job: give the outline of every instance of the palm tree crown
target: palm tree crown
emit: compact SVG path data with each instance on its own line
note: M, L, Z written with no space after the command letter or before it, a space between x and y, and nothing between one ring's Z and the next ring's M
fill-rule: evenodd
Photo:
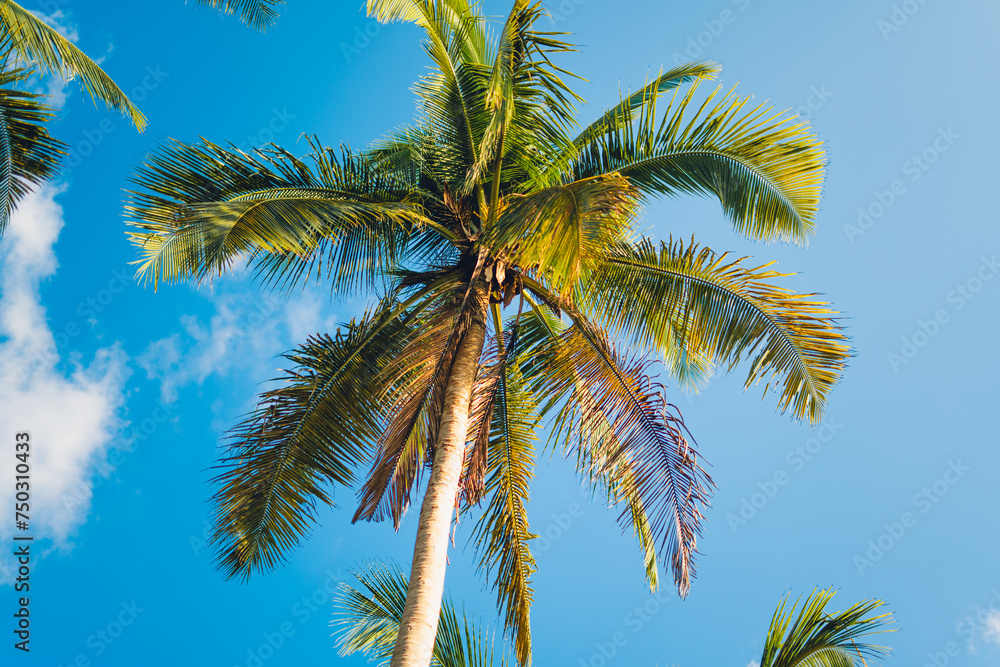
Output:
M338 295L372 290L380 296L365 314L331 334L318 334L286 356L291 368L234 431L217 479L215 543L226 575L243 577L279 565L315 521L315 503L330 504L335 487L356 487L360 498L353 520L392 520L397 527L422 481L427 483L418 532L408 610L396 651L411 633L422 633L423 658L395 658L393 665L428 663L437 621L449 528L455 509L483 508L472 536L523 664L530 660L531 538L526 509L542 423L551 424L551 444L573 459L580 473L620 511L620 523L636 535L650 587L658 586L659 564L668 566L682 595L693 577L696 541L712 486L681 418L657 378L659 364L681 383L698 383L716 367L748 362L747 385L763 381L776 392L780 410L816 422L850 353L829 305L774 284L784 274L684 241L657 242L634 233L641 205L656 197L690 193L716 197L736 231L756 239L805 242L815 225L824 167L823 147L807 127L733 93L714 92L695 101L699 86L720 72L714 63L692 63L664 72L582 129L575 122L578 99L559 63L573 46L537 28L543 5L519 0L496 34L469 0L369 0L368 13L379 20L413 22L424 28L432 69L417 84L421 113L413 125L362 151L326 148L315 138L305 159L274 145L247 153L211 143L172 142L151 155L138 172L126 210L144 279L157 284L224 274L248 261L266 285L288 289L313 280L327 280Z

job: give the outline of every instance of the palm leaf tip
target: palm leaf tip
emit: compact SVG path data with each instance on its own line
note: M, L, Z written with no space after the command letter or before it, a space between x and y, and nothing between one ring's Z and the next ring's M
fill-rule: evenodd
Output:
M888 656L889 648L858 640L871 635L891 630L884 627L893 622L892 613L878 613L885 602L881 600L869 600L857 603L842 611L830 612L826 610L835 593L834 589L813 591L799 608L798 600L789 607L787 595L772 618L760 663L761 667L867 667L867 659L880 659Z
M102 68L65 37L38 16L9 0L4 0L0 5L0 26L4 33L13 37L13 47L23 60L37 65L41 71L53 74L67 80L78 79L86 92L95 102L100 100L109 107L128 116L138 131L143 132L147 123L145 116Z
M278 9L285 4L285 0L197 0L198 6L206 6L220 11L227 15L239 15L241 20L253 29L263 32L275 25L279 17Z
M678 241L656 245L647 238L611 248L601 269L595 273L587 303L605 318L610 330L663 355L674 373L684 373L687 366L707 367L714 363L731 369L744 360L750 361L746 386L765 381L765 393L774 388L779 395L778 407L796 418L820 422L831 391L844 371L852 352L834 309L811 294L798 294L775 284L776 279L788 277L767 266L749 267L743 259L731 260L697 244Z
M765 105L747 109L750 98L715 90L694 112L690 111L700 79L696 80L679 102L676 97L660 115L655 94L645 98L637 111L605 119L605 127L584 141L570 170L575 179L613 173L626 177L646 195L702 194L718 197L724 212L739 232L758 240L804 242L813 233L825 174L826 159L822 141L808 127Z
M583 314L570 307L569 314L575 325L562 331L553 328L548 341L535 347L525 370L535 390L547 398L546 412L555 411L553 440L562 443L565 450L576 455L579 472L607 490L610 502L623 508L618 522L637 533L651 587L655 589L657 578L657 550L668 563L680 594L686 596L694 576L697 541L714 484L688 439L689 433L678 410L666 401L663 387L654 378L655 361L639 355L622 355L612 344L606 333L589 322ZM534 292L546 293L541 285L527 278L524 283Z

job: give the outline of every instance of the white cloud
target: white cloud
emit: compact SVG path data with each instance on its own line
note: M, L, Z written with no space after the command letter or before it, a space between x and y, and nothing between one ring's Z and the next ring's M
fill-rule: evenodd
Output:
M751 660L748 664L747 667L760 667L760 663L755 660Z
M987 615L983 626L982 635L983 640L987 643L995 646L1000 647L1000 610L991 610Z
M53 249L63 225L62 208L54 201L60 190L48 186L22 200L0 242L0 427L2 470L9 470L14 459L14 434L24 430L31 434L31 534L36 538L50 538L57 546L66 546L72 533L85 519L90 506L90 482L94 466L103 460L112 441L123 425L118 415L124 399L124 383L127 376L126 356L117 344L99 350L87 365L80 358L61 359L39 295L40 284L55 273L58 263ZM0 507L13 507L15 490L9 479L0 486ZM0 538L7 538L13 529L10 520L0 522ZM66 499L71 489L75 491L75 501L69 504Z

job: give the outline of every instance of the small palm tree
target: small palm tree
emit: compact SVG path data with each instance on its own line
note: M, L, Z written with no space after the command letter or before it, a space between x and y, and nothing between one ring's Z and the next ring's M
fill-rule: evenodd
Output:
M78 78L91 98L127 115L141 133L148 121L119 87L98 65L70 41L36 15L10 0L0 0L0 142L0 237L4 232L17 201L29 192L32 185L38 185L55 176L66 145L50 136L42 124L54 117L54 109L40 102L41 96L19 91L15 87L29 79L35 73L52 74L67 80ZM281 4L280 0L198 0L198 4L210 6L229 14L240 13L243 20L256 29L264 30L277 19L275 7ZM28 63L37 68L16 66L13 61Z
M827 607L836 592L832 589L814 591L805 601L800 610L798 600L789 609L787 594L776 610L769 628L759 667L868 667L867 659L880 659L888 654L888 648L858 641L869 635L889 631L881 628L893 622L891 613L875 614L884 603L880 600L869 600L857 603L842 611L828 612ZM399 569L377 562L356 575L361 588L342 583L337 602L338 645L343 656L361 653L374 662L384 665L391 655L404 611L408 585L406 577ZM453 602L446 596L442 604L431 664L435 667L506 667L514 663L515 650L505 641L496 642L463 613L458 613Z
M850 353L829 305L774 285L783 274L681 240L657 243L634 232L642 204L654 197L690 193L717 197L737 231L761 240L805 241L815 222L824 168L822 145L806 127L729 92L694 102L698 84L718 75L714 63L693 63L664 72L582 129L574 124L576 97L558 60L573 47L535 25L545 12L541 4L518 0L496 36L469 0L369 0L369 13L381 21L410 21L424 28L433 69L416 85L422 112L416 124L363 151L328 149L312 138L312 154L302 159L275 145L247 153L213 144L172 142L154 153L138 171L126 211L141 258L139 276L156 284L221 275L249 261L265 285L291 290L307 281L326 280L336 294L375 290L381 296L367 313L332 334L318 334L287 356L292 368L235 430L217 482L215 543L224 573L242 577L278 566L316 520L315 503L332 504L332 489L360 487L354 521L391 519L396 527L425 482L407 602L393 666L428 667L434 642L452 522L457 512L485 506L472 535L523 664L530 660L531 540L526 505L537 457L535 437L544 419L552 425L553 444L575 459L579 472L621 509L621 524L636 535L651 589L659 583L659 564L667 564L682 595L690 585L702 515L712 487L680 417L657 380L659 362L681 383L698 384L716 368L749 361L748 385L764 380L778 395L778 407L800 419L818 420ZM669 91L675 96L665 109L658 100Z

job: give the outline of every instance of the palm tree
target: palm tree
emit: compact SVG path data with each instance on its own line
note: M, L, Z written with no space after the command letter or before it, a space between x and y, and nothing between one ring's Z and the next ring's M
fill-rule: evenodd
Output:
M381 21L410 21L424 28L432 69L416 86L422 110L415 124L362 151L326 148L313 137L311 154L302 159L275 145L245 153L209 142L164 144L138 169L126 211L140 255L138 278L154 283L210 278L249 263L266 287L291 290L309 281L328 281L334 294L378 293L371 310L331 334L317 334L286 356L292 368L233 432L216 481L214 542L225 575L239 578L278 566L316 521L316 503L332 505L336 487L360 489L354 521L391 519L397 529L418 488L425 483L406 605L392 666L428 667L442 595L450 528L457 512L485 506L471 535L523 664L529 662L532 558L526 505L537 456L535 439L544 419L553 426L551 444L574 459L579 473L621 510L620 521L638 540L650 588L659 585L659 564L668 564L682 596L690 586L702 516L713 485L658 377L660 363L681 384L698 385L717 367L749 361L748 385L764 380L784 412L816 422L850 353L829 305L776 285L778 272L683 241L654 242L633 232L642 204L655 197L690 193L717 197L736 231L756 239L804 242L814 228L824 170L823 146L807 127L733 93L713 92L696 104L696 90L720 71L713 63L692 63L662 73L581 130L575 123L577 98L559 62L573 47L535 25L545 12L541 4L518 0L496 36L469 0L369 0L369 14ZM666 109L658 100L673 91Z
M56 175L65 144L51 137L42 124L54 117L54 109L40 102L41 96L16 90L15 86L25 81L38 71L68 80L78 78L91 98L125 114L141 133L146 127L146 118L107 74L68 39L36 15L10 0L0 0L0 131L0 237L6 227L17 201L29 192L32 185L38 185ZM277 18L275 7L281 4L280 0L198 0L198 5L208 5L229 14L240 13L242 20L256 29L265 31ZM39 69L11 65L12 60L31 64Z
M874 614L884 603L880 600L867 600L853 605L843 611L827 612L827 607L835 593L834 589L815 590L800 607L797 600L789 609L787 594L776 609L765 640L763 653L758 663L760 667L869 667L865 658L878 659L887 656L887 647L858 642L865 636L885 631L882 627L893 622L891 613ZM339 627L338 640L341 656L359 653L383 665L391 655L403 614L408 585L406 577L399 569L375 561L363 572L356 573L360 588L343 583L337 601L339 610L334 625ZM431 664L436 667L506 667L514 662L512 647L506 642L499 642L499 647L464 613L458 613L453 602L447 596L442 604Z

